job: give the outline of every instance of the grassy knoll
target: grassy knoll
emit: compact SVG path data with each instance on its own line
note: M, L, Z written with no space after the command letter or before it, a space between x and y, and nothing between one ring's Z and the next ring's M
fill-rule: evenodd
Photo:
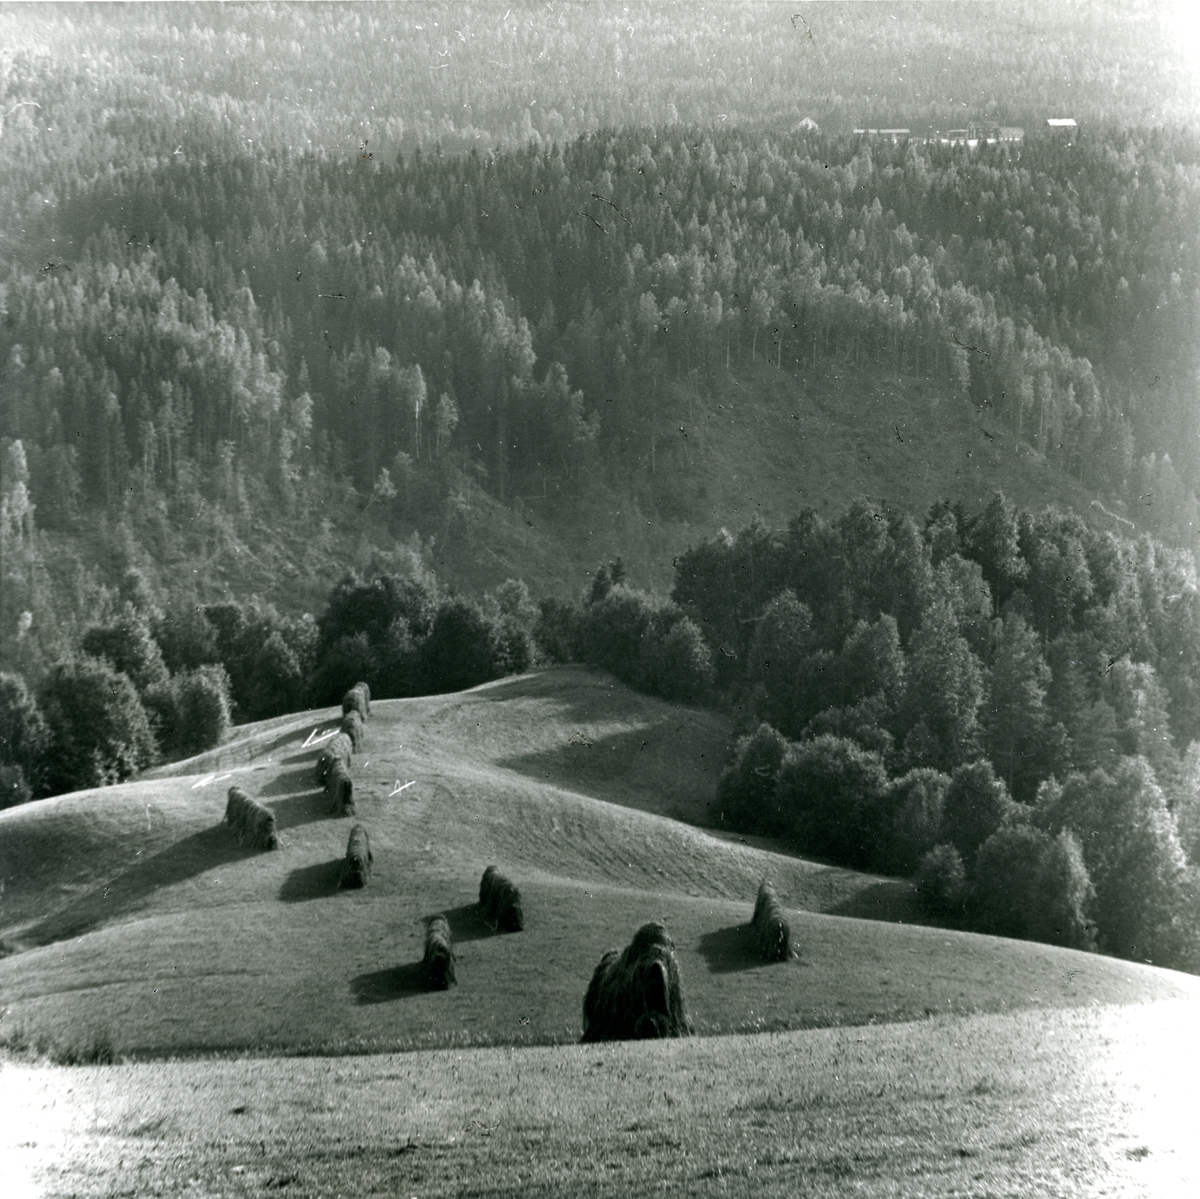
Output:
M316 747L304 744L333 712L299 714L242 730L230 745L130 785L54 798L0 814L0 872L4 885L0 937L16 951L0 961L0 1037L70 1057L104 1045L118 1055L164 1055L229 1050L336 1053L423 1047L570 1042L579 1036L581 998L596 960L648 918L663 918L676 940L688 1004L699 1033L717 1033L904 1020L942 1013L1143 1001L1188 995L1191 980L1114 959L918 925L909 885L815 863L703 829L727 728L719 716L635 695L602 673L557 668L454 695L377 703L354 772L359 819L370 829L376 869L366 890L339 894L335 885L351 819L332 815L311 776ZM798 958L777 966L757 963L746 929L758 880L770 875L792 916ZM226 789L233 780L276 812L284 843L276 853L250 853L221 825ZM441 910L450 918L459 958L459 985L446 994L426 994L417 975L423 918ZM475 909L479 876L493 862L522 887L528 928L518 935L493 935Z
M909 1024L638 1044L424 1052L366 1058L248 1059L65 1069L20 1065L6 1066L4 1094L21 1096L0 1121L9 1195L199 1194L212 1195L628 1196L637 1194L783 1196L1191 1196L1200 1180L1200 1153L1191 1120L1190 1086L1200 1065L1195 1002L938 1018Z

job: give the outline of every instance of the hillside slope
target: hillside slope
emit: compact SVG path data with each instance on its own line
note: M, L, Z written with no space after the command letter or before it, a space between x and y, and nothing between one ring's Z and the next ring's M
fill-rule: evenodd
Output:
M735 531L756 517L780 528L806 507L831 516L863 493L887 511L906 510L920 519L935 500L947 497L973 507L1000 489L1021 508L1036 511L1051 503L1076 511L1091 524L1128 535L1141 527L1127 515L1109 512L1086 487L935 383L848 365L795 374L760 363L714 374L710 389L696 372L689 382L672 387L661 418L653 473L646 462L604 454L575 482L521 479L508 505L463 477L458 488L404 511L362 510L363 500L331 502L323 509L329 527L318 535L309 520L268 511L229 521L221 538L200 537L187 523L134 529L147 554L142 564L166 591L188 577L203 602L260 595L289 613L318 612L344 570L370 571L385 557L415 549L449 586L476 593L511 578L524 578L534 595L576 599L600 563L621 557L635 585L670 591L674 557L725 527ZM80 561L104 573L117 553L110 533L84 518L73 532L42 533L42 556L57 587L70 589Z
M376 703L354 772L358 818L370 830L376 869L366 890L340 894L335 887L351 819L332 815L313 780L314 736L335 713L308 713L239 731L239 740L165 774L120 787L53 798L0 814L1 935L14 952L0 962L0 983L7 1000L0 1037L63 1047L104 1041L123 1053L165 1053L225 1048L324 1052L432 1045L551 1042L577 1039L581 997L597 959L649 918L663 918L673 934L696 1029L707 1033L902 1019L938 1012L1137 1001L1190 994L1195 981L1125 962L1048 947L835 913L887 911L898 920L914 918L907 885L828 867L702 830L728 731L720 717L634 695L604 674L558 668L457 694ZM757 964L745 932L755 890L764 873L772 877L791 913L800 956L783 966ZM285 844L276 853L249 853L221 823L227 787L235 781L275 811ZM422 919L441 910L449 917L457 948L459 985L447 994L427 994L419 984ZM490 862L511 876L523 889L526 931L494 936L475 908L479 876Z

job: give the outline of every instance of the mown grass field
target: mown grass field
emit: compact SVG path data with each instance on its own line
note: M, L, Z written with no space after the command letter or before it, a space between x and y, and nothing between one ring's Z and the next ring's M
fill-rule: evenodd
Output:
M603 673L560 667L453 695L376 703L354 774L359 818L371 831L376 869L365 891L340 893L335 884L351 820L330 813L311 776L317 737L335 713L308 712L242 729L221 749L120 787L53 798L0 814L1 975L5 1173L40 1194L600 1194L1167 1194L1192 1167L1158 1092L1193 1077L1200 980L1105 957L921 925L908 884L808 862L769 844L705 830L728 729L722 717L635 695ZM601 953L656 916L673 932L695 1038L671 1044L578 1046L582 992ZM787 964L757 962L747 929L757 882L771 876L789 911L799 955ZM220 823L232 781L275 810L285 843L277 853L250 853ZM417 969L424 916L447 913L458 951L458 985L443 994L423 991ZM525 931L494 935L475 908L479 876L493 862L522 886ZM120 1064L66 1068L46 1063L111 1058Z
M832 868L705 830L727 733L722 717L634 695L602 673L558 668L454 695L377 703L353 770L359 819L370 831L376 867L368 888L339 893L337 877L352 819L333 815L313 779L314 737L334 715L326 710L244 729L227 747L126 786L54 798L0 815L4 910L0 936L18 951L0 961L5 1003L0 1035L68 1054L106 1043L118 1055L167 1055L215 1050L334 1053L439 1046L557 1043L578 1039L582 993L599 956L651 917L663 920L675 938L690 1012L701 1034L914 1019L937 1013L1134 1001L1182 994L1169 976L1117 960L921 925L907 883ZM780 966L759 963L746 927L761 876L771 876L791 914L799 957ZM275 811L285 844L272 854L243 849L222 822L227 788L234 781ZM528 927L521 934L493 935L476 908L480 874L493 862L522 888ZM425 992L418 969L424 918L445 911L457 945L459 985L445 995Z
M648 1194L718 1196L1138 1196L1179 1199L1196 1195L1200 1172L1191 1089L1200 1060L1194 1001L931 1019L907 1024L649 1043L422 1052L354 1058L248 1059L59 1069L10 1064L4 1071L0 1144L5 1150L7 1195L394 1196L623 1196Z

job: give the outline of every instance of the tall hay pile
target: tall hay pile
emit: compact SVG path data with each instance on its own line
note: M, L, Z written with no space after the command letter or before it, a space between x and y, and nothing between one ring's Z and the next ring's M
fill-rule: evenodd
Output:
M367 885L373 864L373 857L367 832L361 824L355 824L350 831L346 853L339 881L339 888L360 888Z
M759 886L752 922L760 953L766 961L787 961L792 955L792 946L789 922L771 884L764 878Z
M325 781L324 792L334 811L342 815L352 815L356 811L353 795L353 784L348 769L340 760L333 764Z
M453 952L450 926L445 917L439 914L429 919L426 924L423 964L423 969L427 987L432 990L445 990L456 983L455 970L455 956Z
M523 912L519 890L512 882L498 872L493 864L484 871L480 885L479 900L484 918L492 928L510 932L522 931L524 925Z
M364 684L358 684L345 693L342 702L342 711L344 715L352 711L357 711L361 718L365 720L368 714L368 699L369 691L364 692Z
M341 733L350 738L353 753L361 752L364 739L364 727L362 715L356 709L343 713L339 726Z
M318 785L324 786L334 763L340 761L348 771L352 756L353 744L349 736L343 732L338 732L319 753L316 761L315 774Z
M229 789L224 820L237 833L239 844L248 838L252 847L262 850L273 850L280 847L275 813L253 800L243 791L236 786Z
M629 946L619 954L614 950L606 951L596 969L583 999L583 1041L625 1040L690 1035L691 1028L687 1018L678 967L671 938L660 922L650 922L639 928Z
M369 718L370 714L370 706L371 694L369 684L364 681L357 682L353 689L361 692L363 697L364 710L362 712L364 719Z

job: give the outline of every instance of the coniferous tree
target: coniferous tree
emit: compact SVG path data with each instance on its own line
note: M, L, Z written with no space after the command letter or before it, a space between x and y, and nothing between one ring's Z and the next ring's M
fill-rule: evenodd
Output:
M999 621L981 716L984 749L1014 797L1024 802L1032 802L1039 782L1048 772L1046 759L1048 724L1045 700L1050 671L1042 656L1038 639L1022 617L1014 613Z
M911 766L927 765L947 772L970 758L977 750L980 733L978 715L983 698L983 674L980 664L960 631L953 611L948 603L941 602L930 605L915 635L908 658L904 705L907 729L905 751Z

